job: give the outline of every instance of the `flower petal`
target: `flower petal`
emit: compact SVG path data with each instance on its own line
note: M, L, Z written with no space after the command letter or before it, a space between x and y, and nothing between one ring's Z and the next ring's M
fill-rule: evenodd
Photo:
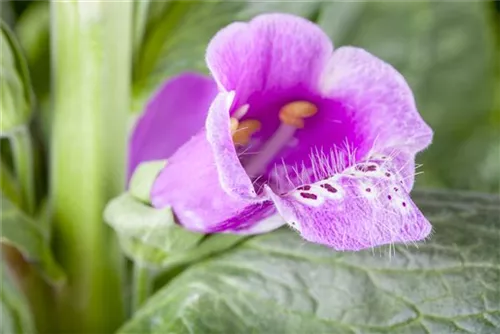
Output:
M432 131L421 117L417 110L412 92L402 75L391 66L362 49L353 47L341 47L335 51L321 77L320 88L324 96L336 100L349 107L346 110L356 125L356 133L362 133L368 146L374 151L380 152L388 148L396 148L414 154L428 146L432 140Z
M157 208L171 207L177 219L182 225L191 230L205 233L226 232L244 234L250 234L266 232L277 227L275 221L265 220L277 212L268 197L257 195L250 180L238 160L231 137L229 126L229 109L232 104L234 94L223 92L217 96L210 107L206 123L206 129L202 130L181 147L173 154L153 185L151 196L153 206Z
M340 251L354 251L386 244L415 242L428 236L432 227L426 219L411 200L402 183L401 175L394 169L390 161L368 160L368 161L354 165L343 172L327 179L311 184L299 187L283 196L275 195L268 187L267 192L272 198L279 212L290 226L298 230L302 237L311 242L323 244Z
M186 73L173 78L164 84L150 101L142 115L137 122L132 134L129 147L129 159L128 172L129 178L140 162L168 158L182 145L203 128L206 119L209 107L217 93L217 88L215 82L209 78L198 74Z
M229 113L234 101L235 92L221 92L211 106L206 122L206 136L215 164L222 189L233 196L248 199L255 199L257 195L251 181L238 158L230 129L230 117Z
M316 90L319 76L323 68L331 55L333 47L328 37L318 26L307 20L296 16L285 14L267 14L258 16L248 23L234 23L219 31L209 44L206 55L206 61L215 79L221 88L227 91L237 90L237 101L244 102L254 93L297 88L298 86L311 90Z

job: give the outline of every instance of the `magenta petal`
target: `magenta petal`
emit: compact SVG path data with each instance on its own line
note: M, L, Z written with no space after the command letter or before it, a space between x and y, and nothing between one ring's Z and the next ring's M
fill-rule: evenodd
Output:
M250 199L255 199L257 195L251 181L238 158L230 130L230 119L229 112L234 100L234 91L227 93L220 93L217 100L213 104L206 121L206 134L215 162L220 182L223 189L234 196Z
M251 94L257 92L267 92L301 87L307 90L316 90L319 77L323 68L331 55L333 47L328 37L318 26L302 18L285 14L268 14L258 16L248 23L234 23L219 31L209 44L206 55L206 59L213 76L221 88L227 91L237 90L238 101L246 101Z
M356 125L356 132L363 135L365 144L371 147L372 151L381 152L389 148L396 148L414 154L428 146L432 140L432 130L423 120L417 110L412 92L402 75L388 64L367 52L361 49L353 47L341 47L335 51L321 77L320 88L323 95L340 102L349 107L350 117Z
M209 78L198 74L186 73L173 78L164 84L150 101L143 114L137 122L132 134L129 147L129 155L128 174L129 178L140 162L168 158L182 145L194 135L201 130L205 122L210 104L218 92L215 82Z
M343 251L354 251L386 244L414 242L426 238L431 230L431 226L412 201L403 186L401 175L394 169L389 161L381 162L374 160L369 160L350 167L341 173L315 183L299 187L283 196L275 195L268 187L267 192L272 198L279 212L291 227L297 230L303 238L311 242L322 244Z
M171 207L180 224L191 230L205 233L226 232L245 234L262 233L278 227L275 220L266 219L276 213L271 201L265 196L257 196L250 180L238 160L230 134L228 113L234 97L234 93L220 93L215 99L209 109L206 126L206 130L202 130L173 154L155 182L151 193L152 205L158 208Z

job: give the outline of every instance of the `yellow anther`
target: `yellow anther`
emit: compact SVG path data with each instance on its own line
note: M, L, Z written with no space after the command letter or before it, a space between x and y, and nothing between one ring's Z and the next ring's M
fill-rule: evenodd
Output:
M233 136L233 142L236 144L246 145L249 143L251 136L261 128L261 123L256 120L252 120L248 119L250 120L245 120L236 125L237 127L236 131L232 132ZM234 124L231 118L231 126Z
M305 101L297 101L288 104L282 107L279 113L279 117L282 122L287 125L293 126L297 128L304 128L304 119L315 115L318 111L317 107L313 104L309 102Z
M230 126L231 134L234 134L237 130L238 128L239 122L236 118L232 117L230 119Z

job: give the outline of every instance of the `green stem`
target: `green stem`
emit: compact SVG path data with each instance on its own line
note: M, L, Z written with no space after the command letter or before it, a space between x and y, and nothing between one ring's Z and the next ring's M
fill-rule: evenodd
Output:
M133 266L132 297L132 314L138 310L151 294L153 287L153 276L151 270L142 264L137 262Z
M107 201L124 190L127 125L129 110L132 26L132 2L120 2L104 1L91 2L80 0L65 2L53 0L51 4L51 30L54 106L51 159L51 187L53 218L55 223L57 256L67 272L69 284L58 294L58 312L55 316L59 322L58 332L71 333L103 333L112 332L123 322L125 309L123 301L123 262L113 235L103 222L102 213Z
M15 173L19 181L21 192L22 206L28 214L33 215L35 208L35 191L34 172L33 145L31 136L27 126L22 126L11 134L8 136L12 147L12 152L13 156Z

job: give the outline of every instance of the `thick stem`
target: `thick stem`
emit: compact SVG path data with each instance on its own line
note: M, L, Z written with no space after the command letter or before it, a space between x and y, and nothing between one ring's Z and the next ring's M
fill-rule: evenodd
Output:
M51 167L51 191L56 232L57 255L68 273L69 284L58 295L58 310L59 332L104 333L113 331L123 321L124 313L122 290L123 267L118 248L110 231L106 229L102 219L102 213L107 201L124 190L127 117L128 119L131 57L132 2L117 2L107 1L89 2L81 0L66 2L53 0L51 4L51 34L53 69L53 97L54 107Z
M22 206L27 213L31 215L34 214L35 206L35 193L34 170L33 149L32 138L26 125L18 129L8 136L12 147L12 151L14 162L15 173L19 181L21 193Z
M153 287L153 276L151 270L142 264L137 262L133 266L132 297L132 314L138 310L151 294Z

